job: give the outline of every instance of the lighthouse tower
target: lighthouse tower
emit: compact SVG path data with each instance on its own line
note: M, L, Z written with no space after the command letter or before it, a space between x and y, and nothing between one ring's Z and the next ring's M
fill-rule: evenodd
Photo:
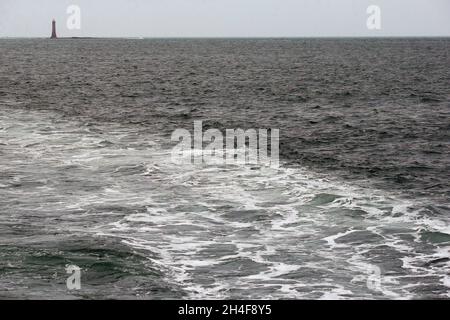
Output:
M51 39L57 39L56 28L56 22L53 18L52 25L52 32Z

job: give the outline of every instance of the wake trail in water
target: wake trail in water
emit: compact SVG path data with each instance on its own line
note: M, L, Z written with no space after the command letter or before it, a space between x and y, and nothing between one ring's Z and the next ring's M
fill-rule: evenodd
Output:
M173 164L167 138L150 133L145 127L114 124L89 124L81 118L68 120L50 113L2 109L0 113L1 169L4 174L0 182L3 209L8 212L7 223L28 223L21 213L26 211L41 217L42 227L72 233L117 238L132 249L148 251L148 259L162 271L166 280L180 286L188 298L386 298L450 297L449 285L450 259L449 249L450 229L448 220L431 212L427 200L410 200L397 193L375 189L362 181L346 182L299 167L282 167L275 169L266 167L217 165L202 166Z

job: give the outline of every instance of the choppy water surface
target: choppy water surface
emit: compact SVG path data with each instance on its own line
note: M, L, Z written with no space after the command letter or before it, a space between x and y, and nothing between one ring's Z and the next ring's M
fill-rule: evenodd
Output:
M449 40L333 40L137 41L113 40L93 41L1 40L0 124L0 297L7 298L328 298L446 298L450 296L449 156ZM208 127L226 128L245 127L280 128L282 165L279 169L240 165L174 165L170 158L170 131L179 127L191 130L194 119L203 119ZM82 267L82 291L67 291L64 267L70 263ZM353 59L354 51L371 58L372 64ZM381 55L392 57L388 63Z

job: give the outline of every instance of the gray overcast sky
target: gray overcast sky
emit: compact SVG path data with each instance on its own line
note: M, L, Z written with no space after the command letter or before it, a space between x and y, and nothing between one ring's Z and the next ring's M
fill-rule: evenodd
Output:
M273 37L332 36L450 36L450 0L0 0L0 37L48 37L51 32L51 18L57 19L59 36L176 37ZM366 10L371 3L381 7L381 30L368 30L366 26L367 15ZM81 9L81 30L70 30L65 26L69 15L65 12L70 4L77 4Z

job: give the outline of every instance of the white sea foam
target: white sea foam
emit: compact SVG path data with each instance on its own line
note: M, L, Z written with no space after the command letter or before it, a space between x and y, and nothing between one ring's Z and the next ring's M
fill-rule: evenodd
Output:
M172 164L170 151L160 147L165 138L134 131L140 129L113 125L95 130L83 130L83 124L61 120L54 124L39 112L25 119L17 112L10 116L0 115L1 138L8 141L7 149L13 152L10 163L1 164L3 170L21 167L24 180L31 175L42 181L48 178L42 204L31 189L31 199L22 206L30 208L38 201L42 210L56 212L63 221L65 210L83 210L86 214L70 214L70 221L54 226L69 232L119 238L133 249L148 251L150 260L164 272L167 281L178 285L191 297L213 298L250 297L339 299L344 298L412 298L416 296L414 283L417 278L423 286L448 286L448 261L439 268L425 264L434 259L450 257L446 243L436 245L423 242L420 231L450 233L449 221L424 214L422 201L405 200L400 194L375 189L360 182L345 182L298 167L258 168L242 165L227 166L215 165L203 166ZM374 292L367 287L366 281L373 266L381 267L382 292ZM21 181L17 176L0 183L2 188ZM105 139L99 132L108 132L108 144L101 144ZM11 200L19 196L17 191L6 194ZM102 220L89 220L93 214L102 216ZM82 180L72 185L66 181ZM391 265L396 258L400 266Z

